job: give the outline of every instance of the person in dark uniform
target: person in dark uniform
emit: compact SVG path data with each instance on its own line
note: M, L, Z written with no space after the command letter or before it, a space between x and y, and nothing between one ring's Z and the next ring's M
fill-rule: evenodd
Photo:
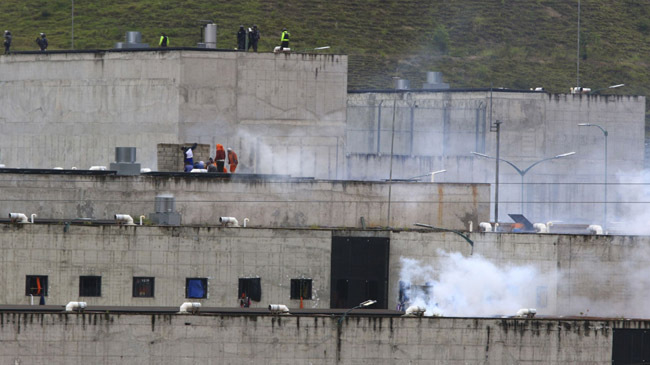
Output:
M237 43L238 45L236 49L241 51L246 50L246 41L247 35L243 25L240 25L239 31L237 33Z
M5 54L9 54L10 52L10 48L12 40L12 36L10 31L9 30L5 30L4 35L4 40Z
M44 33L40 33L40 37L37 37L36 42L39 46L41 51L46 51L46 50L48 46L48 42L45 34Z
M261 35L257 25L253 25L253 27L251 31L250 31L248 35L249 40L248 47L248 51L252 47L255 53L256 51L257 53L258 42L260 38Z

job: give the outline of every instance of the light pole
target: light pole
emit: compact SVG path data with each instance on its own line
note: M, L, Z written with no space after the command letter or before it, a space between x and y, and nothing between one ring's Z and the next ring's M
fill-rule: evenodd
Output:
M364 308L374 304L378 301L375 300L367 300L348 310L340 317L338 321L338 325L342 325L341 324L347 315L349 313L353 310L355 309Z
M625 84L616 84L618 85L607 86L609 87L597 89L589 92L589 95L595 94L600 91L608 89L614 89L619 88L625 86Z
M456 230L443 228L435 227L431 225L419 223L414 223L415 226L423 227L431 229L435 231L449 232L454 233L460 236L464 239L470 244L471 248L471 254L473 254L474 242L467 236L459 231Z
M569 152L563 154L557 155L553 157L543 159L536 162L531 165L525 169L521 169L511 162L502 158L498 158L498 160L502 161L508 164L516 170L520 174L521 180L521 209L521 214L524 214L524 175L528 172L534 167L539 164L546 161L557 159L570 156L575 154L575 152ZM496 157L491 156L476 152L470 152L473 154L482 157L492 159L497 159Z
M419 178L427 176L431 176L430 182L435 182L434 180L434 176L437 174L446 172L446 170L444 169L442 170L430 172L426 174L412 177L407 179L408 180L413 180L418 179L419 181Z
M74 50L74 0L71 0L71 49Z
M599 125L590 123L581 123L577 126L595 127L599 128L603 132L604 136L605 145L604 166L604 214L603 231L606 232L607 230L607 195L608 185L607 176L608 154L607 149L608 131Z

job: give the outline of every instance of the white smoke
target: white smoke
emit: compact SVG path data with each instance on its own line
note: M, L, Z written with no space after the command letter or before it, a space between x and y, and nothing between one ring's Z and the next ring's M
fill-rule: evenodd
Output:
M614 233L630 235L646 235L650 234L650 211L647 204L650 200L650 187L647 183L650 179L650 171L635 172L637 173L621 172L616 173L616 182L608 184L608 191L609 195L608 200L608 229Z
M415 305L427 308L425 315L464 316L473 316L514 315L520 308L535 308L538 300L538 288L545 288L548 282L538 270L531 266L523 266L509 265L505 267L498 267L493 263L479 255L465 257L458 253L449 253L438 251L439 259L435 265L423 263L414 259L400 258L401 266L400 277L405 295L408 299L404 306Z

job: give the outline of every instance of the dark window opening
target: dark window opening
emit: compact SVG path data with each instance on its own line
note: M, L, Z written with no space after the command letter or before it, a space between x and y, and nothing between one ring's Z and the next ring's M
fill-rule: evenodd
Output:
M26 296L32 295L35 296L48 296L48 276L42 275L26 275Z
M133 277L133 297L154 297L154 288L155 278L151 277Z
M238 299L247 297L251 300L256 301L261 301L261 293L262 295L261 286L261 278L239 278Z
M207 278L186 278L186 298L196 298L200 299L203 298L207 298L207 294L208 288Z
M79 276L79 297L101 297L101 276Z
M291 295L290 299L301 299L305 300L312 299L312 279L291 279Z
M650 330L644 329L626 329L614 328L613 333L612 358L612 364L641 364L650 363Z
M387 308L388 302L388 273L389 239L382 237L332 237L330 308L351 308L367 300L377 300L375 308Z

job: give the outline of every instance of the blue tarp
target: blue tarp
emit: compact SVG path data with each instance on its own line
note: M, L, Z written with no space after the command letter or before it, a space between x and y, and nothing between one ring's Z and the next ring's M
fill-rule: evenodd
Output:
M203 298L207 295L205 295L206 290L203 284L203 280L201 279L189 279L188 282L187 292L188 294L188 298Z

